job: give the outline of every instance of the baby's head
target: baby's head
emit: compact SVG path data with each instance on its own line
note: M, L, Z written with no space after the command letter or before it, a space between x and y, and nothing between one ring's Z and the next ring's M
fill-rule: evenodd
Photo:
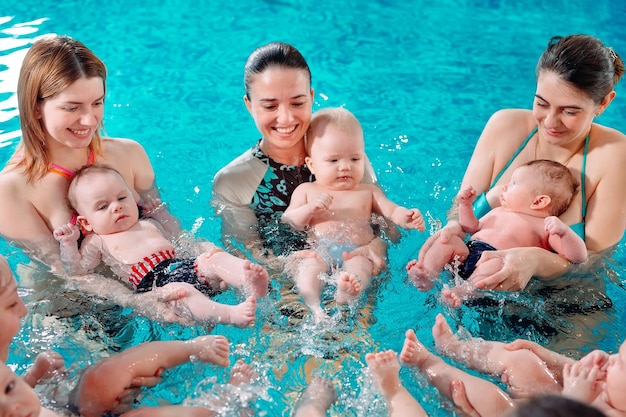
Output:
M127 230L135 224L139 217L137 204L132 192L119 172L112 168L100 165L92 165L78 170L70 183L68 191L68 199L70 208L78 214L77 219L80 224L85 230L105 235Z
M8 357L9 348L13 338L18 333L21 323L21 319L27 314L27 310L17 291L17 284L14 278L11 270L5 258L0 255L0 362L5 362Z
M555 216L559 216L567 210L578 190L579 183L573 176L568 168L562 164L549 160L535 160L524 165L532 169L535 174L537 179L537 194L546 194L551 198L550 211L551 215Z
M359 183L363 177L365 166L365 158L363 133L360 123L352 113L343 108L325 108L314 113L307 134L305 142L307 153L306 163L316 177L316 181L325 185L329 181L334 182L337 172L350 172L351 183L355 181L355 185Z
M558 216L567 210L578 189L579 184L567 167L557 162L549 160L534 160L519 167L513 172L510 183L503 189L501 197L501 204L514 210L519 207L530 207L545 210L550 216Z
M15 415L32 416L36 417L40 415L41 407L40 400L35 392L22 378L18 376L3 362L0 365L0 390L2 399L0 402L0 416L11 416Z
M521 402L506 415L506 417L599 417L605 417L605 414L598 409L586 403L561 395L541 395L519 401Z
M621 344L617 353L609 356L606 372L605 389L605 401L612 407L626 414L626 397L624 394L626 391L626 340Z

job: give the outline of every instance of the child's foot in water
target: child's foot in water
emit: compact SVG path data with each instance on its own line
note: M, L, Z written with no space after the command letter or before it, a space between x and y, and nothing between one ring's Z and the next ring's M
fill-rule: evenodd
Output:
M341 304L346 304L352 301L360 294L361 290L361 285L357 278L353 275L347 272L343 271L338 274L337 280L337 286L336 301Z
M200 336L185 342L192 345L194 350L197 352L192 355L201 361L213 363L225 367L229 365L229 340L223 336L218 336L210 335L208 336Z
M365 358L374 380L377 386L386 398L391 398L396 391L401 387L401 382L399 378L400 363L398 361L396 352L391 350L375 353L368 353Z
M244 280L246 288L250 290L251 294L258 298L262 298L267 294L269 275L265 267L261 265L247 261L244 264L244 270L245 278Z
M255 296L250 296L243 302L239 304L234 306L230 306L229 323L237 327L243 328L248 326L254 322L257 304Z
M294 417L303 417L315 415L326 415L331 405L337 401L337 393L331 382L327 379L320 376L314 376L301 395L297 403L294 414Z
M434 285L432 281L424 267L422 263L417 260L411 260L406 267L408 275L410 279L417 288L421 291L428 291L432 289Z
M229 383L233 385L238 386L242 384L249 384L256 375L256 373L252 367L241 359L239 359L235 364L231 370L230 374Z
M421 367L432 354L428 350L417 338L415 332L410 328L406 333L404 344L400 356L400 360L407 365Z

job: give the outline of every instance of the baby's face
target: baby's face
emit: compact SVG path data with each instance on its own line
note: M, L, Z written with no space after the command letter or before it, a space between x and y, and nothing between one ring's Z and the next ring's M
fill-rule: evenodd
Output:
M329 124L320 136L315 138L310 150L310 154L307 163L315 175L317 183L333 190L349 190L355 188L361 181L364 175L365 161L364 144L362 134L355 132L345 132Z
M132 193L121 176L114 172L94 172L80 179L74 190L77 204L76 208L80 215L79 220L85 229L103 235L126 231L138 221L138 209Z
M626 340L620 347L618 353L610 355L606 372L605 391L606 391L607 401L612 407L623 412L626 412L626 383Z
M13 338L18 332L20 328L22 318L27 314L27 310L23 302L17 292L17 285L9 266L3 258L0 258L0 354L0 361L5 362L8 357L9 347Z
M40 402L38 396L30 386L8 368L4 363L0 363L0 417L24 416L35 417L39 415L41 408Z
M535 184L537 183L537 179L529 167L523 166L516 169L511 176L511 181L503 187L500 198L501 206L511 211L516 212L529 209L531 205L537 196Z

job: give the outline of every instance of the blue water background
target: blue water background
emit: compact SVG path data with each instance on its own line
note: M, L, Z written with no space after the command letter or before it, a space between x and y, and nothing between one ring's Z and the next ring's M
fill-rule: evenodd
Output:
M197 235L219 243L219 226L210 208L211 180L217 170L254 143L259 135L243 104L242 68L251 50L275 39L295 45L307 59L312 70L316 107L345 106L357 115L364 128L367 152L389 197L399 203L418 207L436 221L444 220L482 127L496 109L511 107L531 108L535 84L534 67L550 36L583 33L596 35L626 58L626 3L615 1L412 1L253 1L221 2L149 1L134 7L125 1L66 1L55 3L26 0L5 0L0 9L0 161L7 161L20 138L15 87L22 58L35 37L48 33L67 34L82 41L104 60L108 68L105 124L108 136L133 138L144 145L152 161L163 196L186 229L197 228ZM605 281L613 308L574 321L566 312L555 317L541 312L551 310L540 297L521 298L522 306L551 321L563 332L547 337L533 326L523 327L524 312L520 313L521 330L501 318L501 310L489 311L467 307L453 313L441 306L437 292L422 294L406 283L405 263L414 257L427 235L408 231L399 245L390 247L390 270L370 296L372 316L361 320L368 324L348 323L339 348L322 335L285 325L272 303L262 304L255 328L240 331L218 325L215 331L229 336L238 354L249 357L265 375L275 375L270 369L286 368L286 378L268 377L269 393L258 404L258 415L288 415L288 408L304 385L302 353L343 349L340 353L342 368L333 379L342 385L342 397L331 415L376 415L380 409L368 394L370 385L361 376L365 352L387 349L401 350L405 329L414 328L427 347L433 347L430 329L438 312L443 312L450 322L490 336L495 332L480 328L484 322L505 341L523 335L567 350L589 350L588 342L611 351L626 337L623 320L626 309L623 268L626 257L624 240L619 244L610 269L585 279ZM157 338L188 338L204 330L159 325L112 308L109 323L97 308L77 318L74 313L47 315L43 298L29 289L25 278L19 281L32 311L10 357L22 367L39 347L56 347L71 361L109 353L140 342ZM146 404L161 396L177 401L189 395L203 375L196 365L171 374L169 384L149 395ZM401 377L432 415L451 415L440 407L436 392L404 368ZM626 89L623 81L611 106L598 121L626 132ZM25 270L20 252L1 244L20 280ZM359 409L357 398L370 400L371 410ZM209 366L206 375L220 373ZM75 299L64 293L68 305Z

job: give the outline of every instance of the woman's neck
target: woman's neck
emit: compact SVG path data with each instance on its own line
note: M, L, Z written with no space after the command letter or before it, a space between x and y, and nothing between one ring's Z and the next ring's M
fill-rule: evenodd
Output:
M259 145L262 152L271 159L283 165L296 166L304 165L305 161L306 151L304 145L304 140L299 141L296 145L290 148L280 148L269 145L269 142L262 139Z
M588 134L562 145L554 145L544 140L540 140L539 135L535 143L534 155L534 159L546 159L555 161L567 166L572 159L581 152L584 147Z
M48 156L50 164L55 164L73 171L78 169L85 165L90 151L89 148L74 149L65 147L55 149L50 147Z

